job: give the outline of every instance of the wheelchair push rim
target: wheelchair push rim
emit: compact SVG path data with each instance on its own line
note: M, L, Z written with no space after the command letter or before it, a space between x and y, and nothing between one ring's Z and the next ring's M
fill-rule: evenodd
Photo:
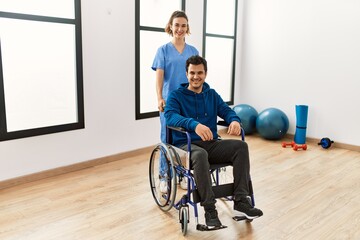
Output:
M172 154L172 150L170 150L170 146L162 143L158 143L152 152L149 163L149 174L150 186L153 197L156 203L162 211L169 211L173 207L175 200L177 187L176 184L176 178L177 178L175 170L174 161ZM164 176L161 176L159 164L162 160L166 170ZM160 181L166 181L167 185L166 191L160 192Z

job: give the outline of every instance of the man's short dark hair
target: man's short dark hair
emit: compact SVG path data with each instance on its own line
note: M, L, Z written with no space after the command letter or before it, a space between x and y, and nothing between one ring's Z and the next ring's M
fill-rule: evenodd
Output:
M186 62L186 72L188 72L188 68L190 64L194 65L198 65L202 64L204 65L204 69L206 73L207 71L207 61L202 57L198 55L194 55L194 56L189 57Z

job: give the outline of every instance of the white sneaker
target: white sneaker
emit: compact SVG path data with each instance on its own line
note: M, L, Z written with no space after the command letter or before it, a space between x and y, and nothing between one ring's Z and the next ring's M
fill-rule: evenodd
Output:
M168 185L166 180L161 180L160 182L159 189L160 187L160 192L165 193L169 192L168 191Z

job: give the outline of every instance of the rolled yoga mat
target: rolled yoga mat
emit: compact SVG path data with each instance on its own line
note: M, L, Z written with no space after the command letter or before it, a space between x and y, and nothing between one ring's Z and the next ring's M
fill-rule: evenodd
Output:
M308 106L306 105L297 105L295 106L296 110L296 130L294 138L294 142L297 144L305 144L306 140L306 130L307 126L308 110Z

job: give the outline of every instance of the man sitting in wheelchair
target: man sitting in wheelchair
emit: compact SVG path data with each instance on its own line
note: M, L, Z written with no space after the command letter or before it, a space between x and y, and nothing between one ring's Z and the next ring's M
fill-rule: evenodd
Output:
M250 165L248 147L246 142L234 139L219 140L217 132L217 118L219 117L225 120L229 125L228 130L228 134L237 136L241 134L241 130L240 119L232 109L225 103L217 92L204 82L207 75L207 61L203 58L199 56L191 56L186 63L186 74L188 79L188 83L183 84L176 90L172 92L167 100L167 104L165 108L165 115L167 126L181 127L187 130L191 136L191 162L194 173L195 180L201 201L200 204L204 207L206 226L222 226L215 205L216 201L214 196L209 168L210 164L230 162L233 167L234 187L233 196L234 204L233 209L244 215L249 219L253 219L263 215L262 211L252 206L248 199L249 193ZM174 131L172 137L173 145L186 150L187 146L187 140L186 135Z

